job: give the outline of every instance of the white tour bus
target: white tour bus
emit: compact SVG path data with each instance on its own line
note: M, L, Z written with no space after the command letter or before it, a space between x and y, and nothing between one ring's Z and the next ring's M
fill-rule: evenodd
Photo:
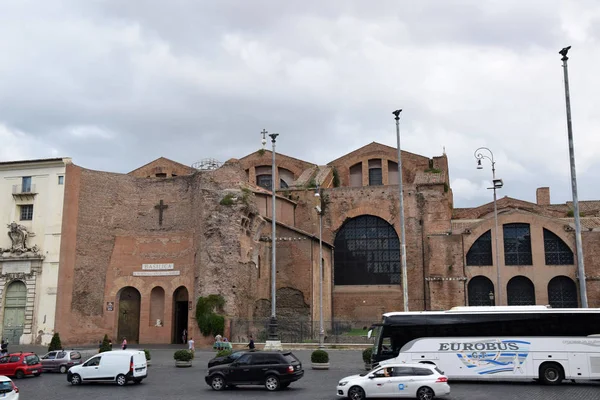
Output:
M563 379L578 380L600 379L600 309L553 309L543 306L512 306L506 307L456 307L448 311L400 312L384 314L382 323L373 327L377 332L372 359L375 364L391 360L410 363L419 362L435 364L451 379L480 380L528 380L537 379L547 384L559 384Z

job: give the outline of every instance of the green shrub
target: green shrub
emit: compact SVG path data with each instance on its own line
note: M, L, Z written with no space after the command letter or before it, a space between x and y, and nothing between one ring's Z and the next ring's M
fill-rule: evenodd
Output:
M59 333L54 333L48 348L48 352L57 350L61 350L62 348L61 339L60 341Z
M145 356L147 361L151 360L151 355L149 350L148 349L144 349Z
M107 335L105 333L99 352L104 352L109 351L111 350L110 343L110 342Z
M224 307L225 301L221 295L210 295L206 297L199 297L197 301L196 310L196 319L201 332L206 337L219 335L217 334L224 335L225 320L223 316L216 314L215 310L220 310Z
M312 352L311 357L311 362L316 363L328 363L329 361L329 357L327 352L319 349Z
M224 349L226 350L221 350L216 353L216 357L225 357L230 355L231 353L232 355L232 350Z
M363 360L366 364L371 364L371 360L373 349L371 348L367 348L362 352L362 356Z
M227 193L220 202L220 205L229 206L234 204L234 198L235 198L234 194L230 193Z
M193 353L191 351L187 350L179 350L174 353L174 359L177 361L191 361L194 357Z

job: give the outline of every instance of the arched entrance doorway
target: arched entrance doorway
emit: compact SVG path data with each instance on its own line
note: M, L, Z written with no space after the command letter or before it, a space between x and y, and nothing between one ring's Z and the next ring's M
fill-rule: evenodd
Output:
M129 343L139 342L140 310L141 296L138 290L132 287L126 287L120 290L119 299L119 309L117 337L117 343L121 341L125 337Z
M536 305L535 294L535 290L534 285L531 280L523 276L516 276L509 280L507 287L507 304L510 306Z
M174 291L173 296L173 322L172 343L184 343L183 332L189 332L188 323L188 301L189 301L187 289L183 286L181 286ZM186 341L188 335L186 335Z
M495 303L494 298L495 300L494 286L491 280L484 276L476 276L471 279L468 284L468 306L493 306Z
M578 308L577 290L575 282L567 276L556 276L548 283L548 295L549 303L552 308Z
M3 338L7 339L9 343L18 344L23 333L25 318L25 310L27 294L26 285L20 281L13 281L8 287L6 291L5 299L3 327Z

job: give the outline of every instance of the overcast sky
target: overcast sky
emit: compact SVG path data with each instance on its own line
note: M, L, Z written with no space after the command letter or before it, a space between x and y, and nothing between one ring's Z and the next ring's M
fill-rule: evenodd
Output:
M553 204L571 200L571 193L562 64L558 50L571 44L569 70L579 194L581 200L600 199L600 108L600 1L510 1L383 1L179 0L161 1L1 0L0 11L0 161L68 155L82 167L126 173L162 155L188 165L204 158L237 159L260 148L260 130L280 133L276 151L321 165L373 141L396 146L395 123L391 111L401 107L402 149L430 157L442 154L444 148L449 158L451 183L457 208L478 205L491 200L491 167L478 172L473 152L483 145L495 152L497 174L506 184L499 194L535 202L535 188L550 185Z

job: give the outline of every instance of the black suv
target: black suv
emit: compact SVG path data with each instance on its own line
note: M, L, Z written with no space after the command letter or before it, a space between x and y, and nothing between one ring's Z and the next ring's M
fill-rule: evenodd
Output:
M267 390L272 391L288 387L289 384L301 378L304 374L301 362L290 352L263 351L259 352L249 352L242 355L236 360L229 364L215 366L209 369L204 381L215 390L219 391L227 387L234 387L238 385L265 385Z

